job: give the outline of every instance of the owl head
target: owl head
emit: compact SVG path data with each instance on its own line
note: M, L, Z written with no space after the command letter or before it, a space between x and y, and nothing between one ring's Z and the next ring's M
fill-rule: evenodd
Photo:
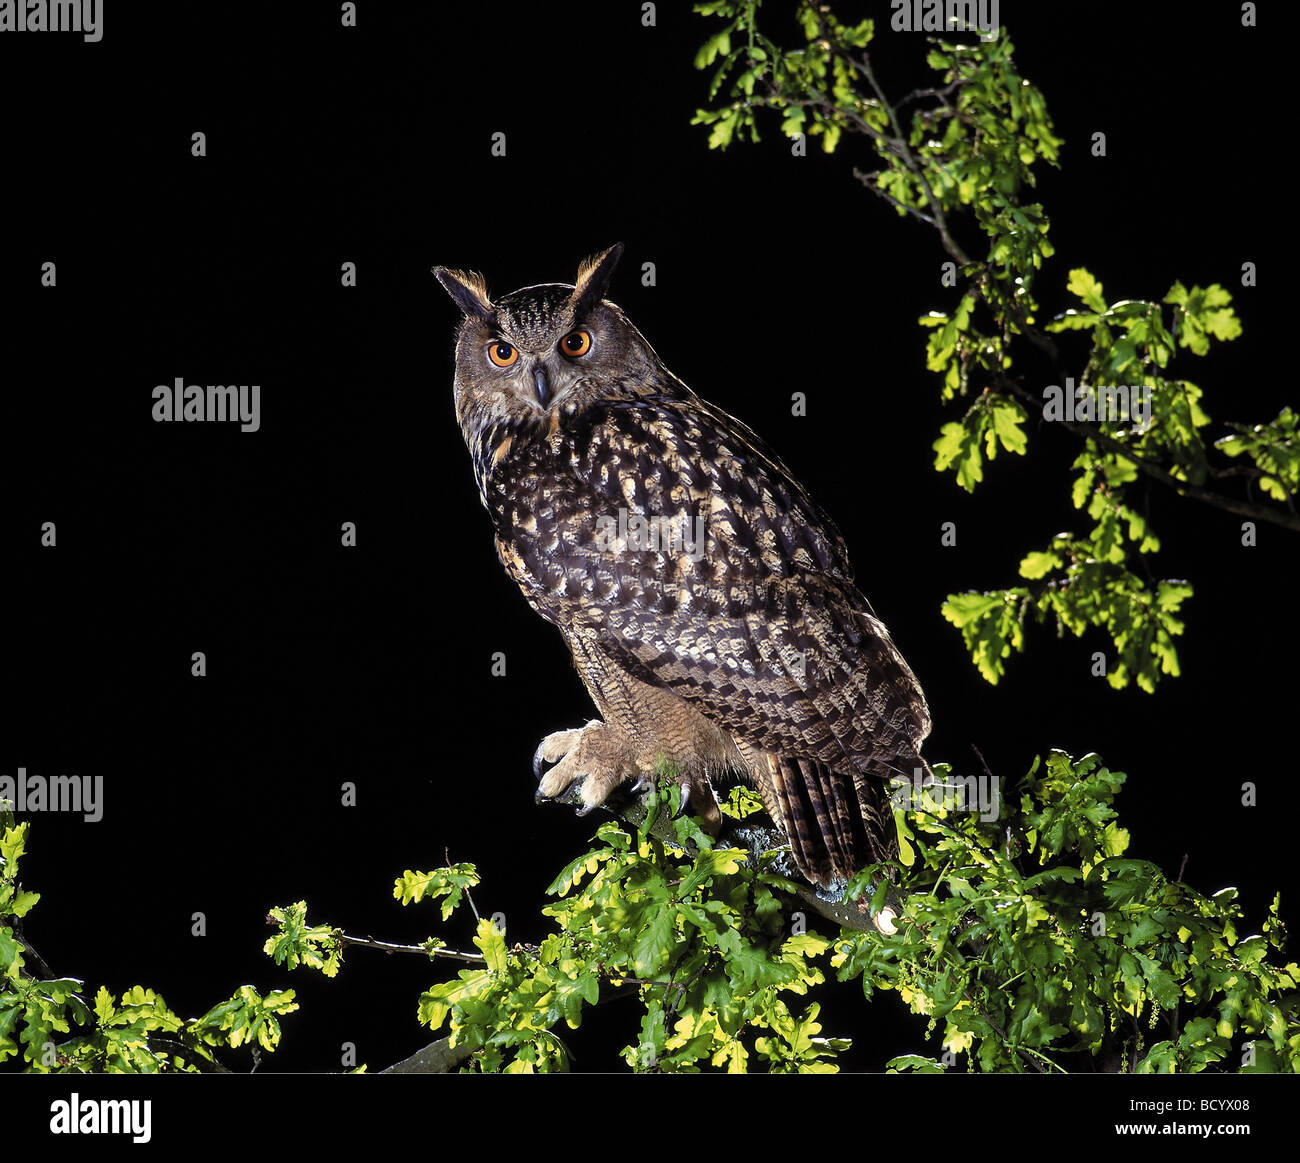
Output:
M548 284L525 287L493 301L481 275L438 267L433 272L463 314L456 345L455 407L467 443L481 433L530 428L552 430L597 400L646 392L662 379L662 366L651 348L617 305L602 299L624 249L621 243L581 263L574 284Z

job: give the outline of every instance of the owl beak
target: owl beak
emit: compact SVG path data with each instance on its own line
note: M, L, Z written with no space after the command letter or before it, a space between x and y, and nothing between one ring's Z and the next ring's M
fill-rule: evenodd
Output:
M539 366L534 368L533 375L538 404L544 409L552 398L548 375L545 367Z

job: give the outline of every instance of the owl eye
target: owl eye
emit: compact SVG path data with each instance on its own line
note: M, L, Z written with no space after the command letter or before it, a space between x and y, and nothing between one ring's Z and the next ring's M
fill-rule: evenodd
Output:
M588 353L592 344L592 337L590 331L580 330L571 333L563 338L560 344L561 351L567 356L574 358L582 357Z
M487 349L489 357L493 364L502 368L508 367L515 363L518 357L518 350L510 344L504 341L498 340L490 344Z

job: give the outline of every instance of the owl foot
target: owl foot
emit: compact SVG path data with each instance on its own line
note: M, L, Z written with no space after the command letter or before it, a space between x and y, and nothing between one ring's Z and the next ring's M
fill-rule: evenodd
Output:
M592 720L582 728L556 732L546 737L534 752L533 769L540 782L535 798L539 801L560 796L572 785L580 782L581 816L604 803L611 793L621 785L629 783L634 794L648 790L653 783L656 764L644 755L639 759L629 740L600 720ZM690 813L698 817L704 829L714 836L720 831L722 820L716 797L707 778L702 775L679 774L676 779L682 795L674 819ZM542 773L543 763L556 765Z
M603 803L615 788L637 776L637 769L630 759L626 742L599 720L592 720L584 728L552 733L541 742L534 756L534 772L541 778L535 799L554 798L562 794L572 784L581 780L582 815ZM543 761L556 764L542 775L541 769Z
M536 779L543 780L542 763L555 764L564 758L577 742L583 729L573 729L555 732L545 737L536 749L533 759L533 772Z

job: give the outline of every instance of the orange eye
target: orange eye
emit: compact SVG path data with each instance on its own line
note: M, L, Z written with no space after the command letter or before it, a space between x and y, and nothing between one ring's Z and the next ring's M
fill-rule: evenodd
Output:
M503 368L508 367L515 363L518 357L518 350L507 342L498 340L489 345L487 350L490 359L495 366Z
M579 358L588 353L592 344L592 337L590 331L580 330L569 334L560 342L560 348L563 354L572 358Z

